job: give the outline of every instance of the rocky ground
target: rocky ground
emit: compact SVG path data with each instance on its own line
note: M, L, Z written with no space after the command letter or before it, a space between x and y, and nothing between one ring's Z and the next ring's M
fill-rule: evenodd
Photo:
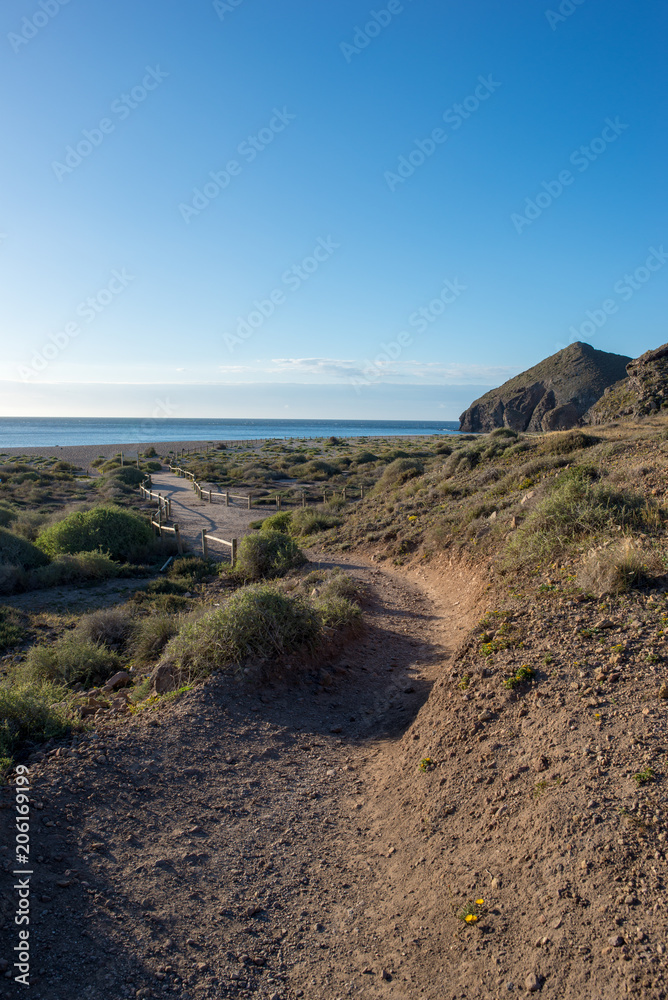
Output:
M662 654L665 616L663 595L613 610L550 595L530 608L519 596L496 608L492 589L465 566L443 562L396 574L360 559L347 564L369 587L366 634L332 663L320 665L297 682L250 690L219 677L173 702L108 725L33 762L32 994L37 998L212 997L302 997L489 998L534 992L566 998L666 995L665 801L666 713L660 666L646 661L648 647ZM11 884L12 786L1 797L6 888L2 905L2 961L10 961L15 933ZM503 685L522 665L537 670L534 680L513 688ZM5 974L0 996L14 996L20 987Z

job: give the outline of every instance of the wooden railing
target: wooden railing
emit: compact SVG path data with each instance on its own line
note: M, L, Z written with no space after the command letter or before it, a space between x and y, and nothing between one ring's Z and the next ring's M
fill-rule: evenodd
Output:
M143 498L158 501L158 506L157 515L151 517L151 525L157 530L161 539L164 533L174 535L177 547L177 551L179 555L183 555L183 546L178 523L174 523L170 526L162 522L171 518L171 499L162 497L162 494L153 491L149 488L152 485L150 476L138 487Z
M142 483L139 488L141 495L146 499L158 501L159 511L164 512L165 519L171 519L171 500L168 498L163 498L161 494L153 491ZM149 479L149 486L152 485Z
M172 526L168 526L162 523L161 520L156 521L152 519L151 522L152 526L156 528L161 538L163 533L174 534L176 542L178 554L183 555L183 546L179 528L179 524L175 522Z
M230 549L231 566L234 567L236 563L237 553L237 539L226 540L215 536L206 531L206 529L202 529L201 535L203 559L208 559L208 546L209 542L213 542L221 544Z
M234 494L227 491L218 492L202 487L195 477L193 473L183 467L169 465L170 471L181 477L187 478L192 482L193 487L199 498L211 503L218 499L228 507L230 500L246 502L249 510L251 509L253 502L252 494ZM340 496L345 501L353 498L351 494L359 489L359 498L364 500L365 492L364 484L359 487L344 487L339 491L330 491L323 489L322 502L326 503L330 499ZM283 501L286 500L285 493L277 492L260 498L262 505L273 502L279 511L282 507ZM316 498L307 496L306 492L302 490L297 501L302 507L306 507L308 503L320 503L320 493Z
M244 501L247 505L247 509L251 510L252 502L252 495L248 494L243 495L230 493L229 491L221 492L204 489L195 479L194 474L181 467L169 465L170 471L191 481L194 489L200 499L204 499L211 503L218 499L224 502L225 506L229 506L230 500L235 500Z

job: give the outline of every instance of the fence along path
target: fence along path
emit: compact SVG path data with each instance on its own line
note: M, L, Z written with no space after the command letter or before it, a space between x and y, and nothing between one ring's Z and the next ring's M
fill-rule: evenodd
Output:
M239 501L230 500L229 505L222 503L213 504L202 499L194 489L190 478L180 478L172 472L163 471L151 474L152 494L160 494L169 505L171 521L178 523L180 536L194 554L202 554L203 531L207 537L206 542L207 555L212 558L222 558L231 556L231 541L251 532L250 522L258 518L258 511L249 508L245 498ZM221 546L215 539L230 544Z

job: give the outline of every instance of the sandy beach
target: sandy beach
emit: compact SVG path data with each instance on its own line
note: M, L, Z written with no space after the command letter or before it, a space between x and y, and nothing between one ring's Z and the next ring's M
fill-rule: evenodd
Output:
M159 457L168 457L170 453L177 454L182 450L194 452L205 450L212 445L210 441L171 441L169 442L155 442L103 444L62 446L22 447L4 448L0 450L0 462L3 458L18 456L33 456L56 457L83 469L89 468L92 461L98 457L111 458L117 455L122 451L129 461L136 458L138 452L142 455L153 446ZM239 442L233 444L243 444L247 447L252 447L254 442ZM259 440L258 445L263 443Z

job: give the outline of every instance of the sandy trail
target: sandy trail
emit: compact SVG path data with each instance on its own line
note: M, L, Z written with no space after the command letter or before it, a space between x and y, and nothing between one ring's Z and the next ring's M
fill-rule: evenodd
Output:
M242 501L232 501L228 507L221 500L211 503L199 499L192 487L190 480L183 479L170 472L161 472L152 474L153 490L172 502L172 521L178 523L180 532L184 541L192 551L201 554L201 531L213 532L226 540L242 537L250 531L249 523L267 515L267 511L260 512L252 508L248 510ZM212 558L224 558L228 550L211 543L209 553ZM215 484L202 483L203 487L217 489Z
M253 997L280 1000L336 1000L347 996L444 999L443 985L433 966L424 969L425 951L398 931L396 863L411 866L423 849L380 820L374 804L392 778L394 751L448 661L448 623L454 623L453 610L437 606L425 591L405 579L356 562L347 568L370 587L366 634L324 669L298 673L295 682L254 689L217 677L173 705L107 726L64 755L33 764L34 923L31 927L34 973L31 994L36 998L115 1000L127 997ZM15 984L0 978L0 997L13 995ZM2 915L10 927L8 892ZM184 497L178 483L171 485L175 499ZM0 823L11 821L10 810L3 810ZM1 957L9 953L4 933ZM200 513L185 501L182 509Z

